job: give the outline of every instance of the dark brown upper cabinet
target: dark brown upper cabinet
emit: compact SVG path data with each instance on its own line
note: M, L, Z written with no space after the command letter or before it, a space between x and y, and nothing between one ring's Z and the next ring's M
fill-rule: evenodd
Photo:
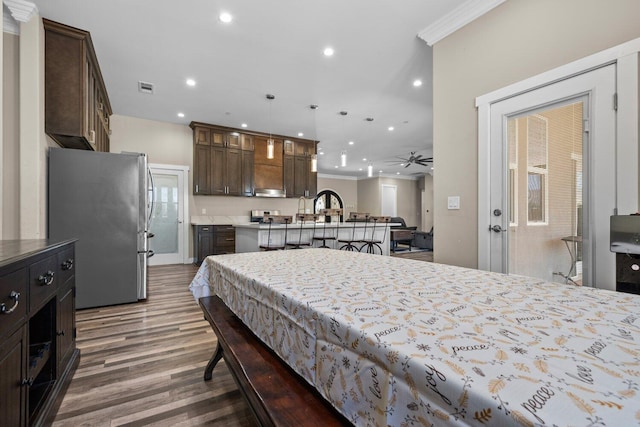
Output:
M110 118L112 110L89 32L52 21L43 18L45 34L45 132L62 147L80 149L84 149L109 152Z

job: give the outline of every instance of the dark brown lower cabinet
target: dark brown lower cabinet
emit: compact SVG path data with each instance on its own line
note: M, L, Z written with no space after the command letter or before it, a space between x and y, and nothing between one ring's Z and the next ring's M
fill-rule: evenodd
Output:
M195 246L194 251L195 263L200 265L207 256L211 255L230 254L235 253L235 228L231 225L194 225L194 231L195 235L194 238Z
M79 361L79 353L75 344L75 241L54 242L43 240L15 240L11 241L0 241L0 330L0 424L9 426L48 425L52 422Z

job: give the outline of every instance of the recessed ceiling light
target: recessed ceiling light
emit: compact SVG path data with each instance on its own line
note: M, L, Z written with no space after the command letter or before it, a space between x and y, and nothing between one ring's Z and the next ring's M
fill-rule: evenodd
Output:
M319 152L320 155L324 155L326 153L322 152Z
M176 115L181 118L185 117L185 114L181 112L180 112Z
M192 87L196 85L196 81L193 79L190 78L186 80L186 83L187 85Z
M334 168L339 168L339 166L337 165L335 165Z
M364 169L360 168L359 167L359 171L362 171Z
M349 141L348 144L350 145L354 145L354 141Z
M334 54L334 49L331 47L326 47L323 52L324 55L328 57L333 56Z
M233 17L230 13L226 12L222 12L219 16L219 20L224 23L230 23L233 19Z
M367 161L367 159L365 158L363 158L362 161Z
M299 132L298 135L299 137L303 137L304 135L304 133L303 132Z
M393 131L394 129L394 127L393 126L389 126L388 129L389 131Z
M413 86L416 87L420 87L422 85L422 81L420 79L416 79L415 81L414 79Z
M395 173L398 175L400 175L400 172Z
M246 123L242 123L241 126L243 128L247 128L248 125Z

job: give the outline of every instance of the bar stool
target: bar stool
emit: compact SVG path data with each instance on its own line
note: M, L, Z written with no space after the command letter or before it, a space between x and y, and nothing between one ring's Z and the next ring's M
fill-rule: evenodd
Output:
M263 218L263 222L269 224L268 233L268 238L266 244L260 244L259 248L266 251L281 250L285 250L285 243L287 239L287 230L288 226L292 221L292 216L288 215L273 215L265 214ZM284 237L281 244L271 245L271 231L273 223L278 224L285 224L284 233Z
M335 248L335 242L337 238L338 234L338 230L340 218L343 212L343 209L323 209L320 211L320 215L325 216L325 220L323 224L322 234L316 236L314 232L313 241L323 242L320 248L331 248L326 244L326 240L333 241L333 245ZM327 235L328 231L326 225L328 216L332 221L334 216L337 216L336 229L333 235Z
M286 246L292 249L302 249L305 245L310 247L312 243L311 239L303 241L302 238L302 233L305 222L309 221L313 221L313 230L311 236L315 235L315 229L317 220L319 216L316 214L307 214L298 213L296 216L296 222L300 223L298 237L296 241L286 242Z
M359 244L363 242L365 238L367 229L367 225L370 214L366 213L351 212L349 216L349 220L353 222L353 226L351 232L351 237L346 239L338 239L338 243L342 243L339 249L341 250L354 251L358 251L361 249L355 244ZM363 230L362 237L356 237L356 223L363 221L365 225Z
M361 253L365 247L367 248L366 253L376 254L376 248L380 250L380 254L382 254L382 249L381 245L384 243L386 236L386 230L391 218L390 216L372 216L368 219L373 222L373 225L371 234L371 238L367 239L365 235L364 244L360 248ZM378 223L383 223L384 222L385 226L384 230L383 239L381 240L375 238L376 227Z

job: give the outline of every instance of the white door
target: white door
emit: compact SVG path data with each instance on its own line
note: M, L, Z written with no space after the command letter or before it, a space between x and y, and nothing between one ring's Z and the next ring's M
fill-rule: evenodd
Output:
M381 187L381 215L386 216L397 217L397 186L393 185L382 184Z
M186 247L188 227L184 219L188 217L188 205L186 197L188 193L186 178L188 174L188 167L165 165L151 164L150 168L153 179L153 207L149 229L153 236L149 241L149 247L153 254L149 259L149 265L179 264L186 263L188 251Z
M490 111L490 152L489 156L490 192L490 224L478 232L490 234L489 270L538 277L549 281L572 282L593 286L615 282L615 258L609 250L609 217L614 213L616 188L615 112L614 104L616 65L610 65L492 104Z

